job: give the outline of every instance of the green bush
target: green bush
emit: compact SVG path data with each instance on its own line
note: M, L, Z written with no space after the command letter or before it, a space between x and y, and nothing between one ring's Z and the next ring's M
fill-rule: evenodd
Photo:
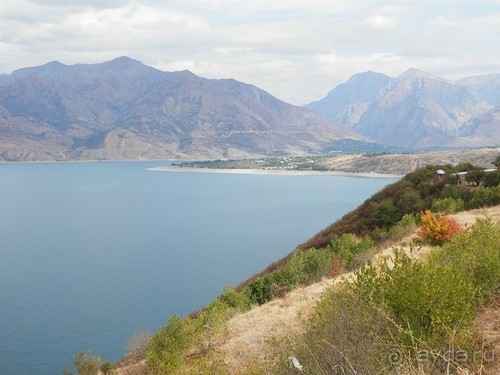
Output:
M467 232L458 234L454 240L446 244L440 249L436 249L429 257L429 263L433 263L437 266L446 265L452 265L456 272L462 274L470 275L475 291L475 304L478 305L486 300L494 293L500 290L500 253L499 249L500 239L500 224L494 224L488 219L481 219L476 221L475 225Z
M191 328L187 320L181 320L178 316L174 316L169 319L168 324L160 329L154 336L151 341L150 347L147 354L146 361L147 364L154 374L163 374L170 373L181 366L185 354L190 345L191 337Z
M296 250L292 257L279 269L261 276L249 283L246 287L244 292L248 297L251 303L263 304L273 299L283 291L288 291L293 289L300 285L306 285L319 280L323 277L329 275L332 265L332 252L325 250L319 250L313 248L305 250Z
M494 171L496 172L492 172L486 173L484 177L483 178L482 182L485 187L494 187L499 185L500 183L500 172L498 171Z
M273 283L272 274L266 274L261 276L249 283L245 289L245 294L246 292L251 303L255 303L260 305L265 303L273 299L276 295L276 289Z
M417 226L417 222L416 218L414 214L405 214L401 219L401 220L389 228L385 229L378 228L378 230L374 230L369 236L377 243L385 241L399 241L406 237L410 235L416 230Z
M391 345L386 344L390 341L391 325L381 310L372 305L363 303L352 291L352 289L344 285L327 291L321 301L316 307L316 312L311 321L307 333L297 340L300 344L293 350L304 369L304 373L311 374L366 374L381 373L375 369L387 367L391 352ZM283 364L280 369L273 369L273 373L289 374Z
M469 208L477 208L485 206L491 206L495 205L500 204L500 186L493 187L489 187L479 186L474 192L472 197L469 203Z
M438 198L449 198L460 199L464 201L465 202L469 201L472 195L470 191L463 188L459 186L453 185L452 185L445 187L441 192Z
M334 254L338 255L342 261L345 268L351 268L353 259L358 255L363 253L371 249L374 245L374 241L368 236L366 236L361 239L356 236L352 234L344 234L340 237L335 237L331 239L330 243L326 249L330 251Z
M401 218L400 212L391 199L386 199L373 210L371 217L376 226L383 228L386 228L392 225L396 222Z
M224 292L217 299L224 304L227 309L237 311L245 311L249 309L251 305L251 302L246 294L244 293L237 292L231 285L227 285L224 290Z
M460 198L454 198L448 197L450 198L445 198L437 199L432 203L431 210L436 213L440 213L453 214L465 210L465 205L464 201Z
M77 375L95 375L99 372L104 375L111 374L113 370L117 367L115 363L109 361L105 361L98 357L93 355L88 352L80 352L74 355L73 361L76 371ZM64 369L63 373L68 375L73 374L69 369Z

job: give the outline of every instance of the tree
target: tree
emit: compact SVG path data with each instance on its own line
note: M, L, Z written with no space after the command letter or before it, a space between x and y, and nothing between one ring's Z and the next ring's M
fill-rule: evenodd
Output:
M418 232L419 238L432 245L440 245L452 239L461 229L460 224L454 219L449 217L445 214L435 214L429 210L425 210L421 215L421 226Z
M474 171L469 171L465 177L466 181L469 182L476 183L474 184L479 185L485 176L486 173L484 171L480 170L472 170Z
M400 214L397 208L394 204L391 199L386 199L379 205L375 208L372 214L372 219L377 226L381 228L389 227L400 219Z

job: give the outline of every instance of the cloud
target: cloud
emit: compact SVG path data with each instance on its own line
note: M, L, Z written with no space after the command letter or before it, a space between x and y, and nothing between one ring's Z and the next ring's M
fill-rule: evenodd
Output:
M191 70L196 74L210 78L233 78L259 86L282 99L297 104L319 99L335 86L359 71L373 70L395 76L412 66L446 78L494 71L500 63L498 26L500 22L498 1L479 0L472 6L465 2L424 0L399 2L376 0L352 0L348 2L332 0L253 0L132 0L128 1L110 0L91 1L69 0L62 3L56 0L20 0L0 3L0 72L7 73L19 67L39 65L55 59L67 64L102 62L124 54L163 70Z

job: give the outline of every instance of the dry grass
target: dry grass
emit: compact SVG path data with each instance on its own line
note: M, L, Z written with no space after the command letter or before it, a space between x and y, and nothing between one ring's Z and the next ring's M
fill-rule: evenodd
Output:
M229 373L235 374L249 366L266 360L266 354L270 349L272 339L279 339L288 335L302 332L305 327L305 322L314 310L315 306L326 289L345 277L351 277L352 272L335 278L325 279L317 283L296 289L283 297L254 308L245 313L238 314L228 321L225 334L216 350L224 354ZM495 304L479 314L476 320L478 329L483 335L487 344L495 348L495 362L482 373L499 374L500 342L500 299ZM477 218L490 218L495 222L500 222L500 206L479 209L452 215L460 224L467 227L473 224ZM409 244L416 235L413 234L381 251L376 257L391 255L394 247L400 247L412 256L422 259L430 251L431 247L421 247L412 251ZM144 361L119 369L118 375L138 375L147 374L147 369Z
M485 358L487 359L487 363L484 364L484 370L483 374L488 374L495 375L500 374L500 297L497 297L495 301L477 315L475 321L476 326L484 341L483 344L485 348L486 352Z
M322 280L321 282L294 290L283 298L274 300L266 304L254 308L249 312L237 315L228 322L227 333L220 350L225 352L228 367L232 373L255 361L264 360L271 338L277 338L284 337L292 333L297 333L304 329L304 323L327 288L337 282L343 277L350 277L351 274L345 274L340 277ZM496 222L500 222L500 205L451 215L463 226L471 226L477 218L490 218ZM432 247L424 246L410 251L411 246L408 245L416 235L412 234L392 246L380 252L376 257L392 255L393 247L400 247L413 256L422 260ZM500 324L496 324L497 334ZM497 318L500 313L497 310Z

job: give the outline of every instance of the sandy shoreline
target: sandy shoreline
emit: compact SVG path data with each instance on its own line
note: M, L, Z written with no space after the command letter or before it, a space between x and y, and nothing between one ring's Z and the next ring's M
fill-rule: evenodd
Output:
M166 167L154 167L146 169L150 171L161 172L202 173L235 174L260 175L300 176L340 176L351 177L374 178L402 178L402 175L373 173L359 173L335 171L310 171L296 170L264 169L226 169L204 168Z

